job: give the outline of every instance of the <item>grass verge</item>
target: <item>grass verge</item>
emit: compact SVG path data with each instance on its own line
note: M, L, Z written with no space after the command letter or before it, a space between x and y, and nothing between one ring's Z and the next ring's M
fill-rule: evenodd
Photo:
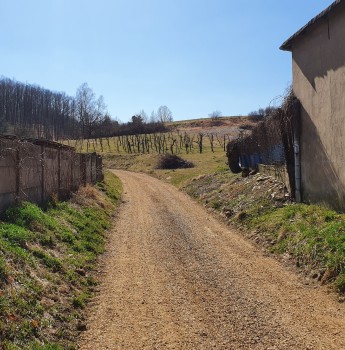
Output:
M158 154L142 154L120 155L109 154L103 156L104 163L109 169L114 168L123 169L131 171L147 173L164 181L170 183L179 188L183 187L186 182L202 174L208 174L216 172L224 172L228 167L226 163L227 159L224 152L221 150L217 149L214 153L209 150L206 150L201 154L196 151L188 154L179 155L187 162L191 162L194 166L189 168L171 169L158 169L158 165L162 156Z
M50 350L75 349L76 334L85 328L83 310L87 301L92 295L97 284L94 274L97 256L103 252L107 231L111 225L112 217L121 192L121 185L119 179L107 171L104 181L93 187L89 186L80 188L70 201L56 203L44 211L32 203L25 202L6 211L0 225L0 349L9 350Z
M184 186L184 190L213 211L221 215L224 220L240 228L242 233L264 247L270 252L294 264L306 273L308 278L316 280L323 284L330 284L340 293L345 293L345 214L340 214L323 206L292 203L285 190L284 186L270 177L258 174L247 178L237 177L228 172L219 172L194 179Z

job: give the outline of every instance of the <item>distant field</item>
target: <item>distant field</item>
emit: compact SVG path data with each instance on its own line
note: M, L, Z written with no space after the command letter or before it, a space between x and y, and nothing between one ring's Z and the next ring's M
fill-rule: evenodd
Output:
M237 137L240 133L252 128L257 123L250 117L235 117L222 117L216 120L209 118L190 120L172 122L167 124L170 131L166 133L162 133L143 135L117 136L108 138L101 138L79 141L66 141L66 144L75 147L77 151L86 152L96 152L102 154L121 154L152 153L169 153L182 154L199 152L200 139L202 136L202 144L203 152L210 150L216 151L220 149L226 150L224 145L229 141Z
M179 130L180 132L195 133L211 133L221 135L226 135L232 137L236 137L241 127L242 126L251 127L256 124L252 117L234 116L229 117L221 117L213 121L211 118L205 118L190 120L177 121L167 124L174 130Z
M157 169L157 164L159 160L159 155L155 154L118 155L105 155L104 159L104 163L107 168L116 168L139 172L144 172L152 175L176 186L181 187L191 180L202 175L227 171L228 169L225 152L219 151L214 153L210 152L206 152L202 154L196 153L191 153L187 155L183 155L183 159L187 160L193 163L194 167L190 168L172 169Z
M250 117L222 117L217 120L213 120L209 118L193 120L179 121L168 124L171 132L144 135L120 136L80 141L66 142L81 152L96 152L102 155L105 168L118 168L149 173L179 187L183 186L190 180L199 176L228 170L227 160L225 152L226 144L241 133L254 126L255 122ZM157 169L157 164L161 155L166 153L175 154L193 163L195 167L186 169L166 170Z
M187 168L172 170L157 169L157 164L163 153L162 148L160 154L156 149L154 145L150 146L149 153L140 151L135 146L132 150L132 154L126 151L119 145L119 153L113 143L119 142L118 138L109 139L110 147L103 147L103 157L104 165L108 168L119 168L134 171L148 173L164 180L177 186L181 186L188 180L203 174L208 174L228 169L226 155L224 149L224 138L219 139L219 143L213 135L213 153L211 146L212 136L204 136L203 141L202 154L200 152L197 135L193 137L188 136L189 140L188 148L182 147L172 147L173 153L194 164L194 168ZM155 135L160 138L157 142L163 143L165 136L164 153L171 153L171 146L178 137L178 133L171 133ZM100 147L98 142L96 149ZM227 142L228 138L225 138L225 142Z

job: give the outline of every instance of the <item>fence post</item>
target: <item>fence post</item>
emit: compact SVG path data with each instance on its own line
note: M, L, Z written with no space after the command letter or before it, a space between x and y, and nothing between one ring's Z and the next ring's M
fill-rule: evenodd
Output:
M93 173L94 156L96 154L92 153L90 159L90 180L91 184L94 184Z
M99 182L97 181L102 181L103 179L102 162L102 157L98 155L96 157L96 181Z
M80 164L81 178L81 182L83 185L84 187L86 184L86 155L84 154L80 154L80 158L81 160Z

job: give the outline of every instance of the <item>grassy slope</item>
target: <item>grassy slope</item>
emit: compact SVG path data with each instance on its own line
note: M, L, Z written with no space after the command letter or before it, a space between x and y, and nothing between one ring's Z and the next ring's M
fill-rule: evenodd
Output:
M184 190L189 194L217 213L221 215L223 219L239 228L242 233L259 244L264 246L268 251L294 263L312 278L319 281L323 284L330 283L341 293L345 293L345 214L339 214L323 206L292 203L286 195L282 185L269 177L258 175L247 178L234 178L234 175L224 172L200 177L186 184Z
M108 168L120 168L138 172L145 172L174 185L180 187L187 181L192 178L196 177L200 174L208 174L223 171L227 169L226 158L223 151L218 148L216 148L214 153L207 149L201 154L196 151L192 153L182 155L182 158L191 162L195 165L193 168L171 170L157 169L156 167L160 155L156 154L119 155L105 155L104 162Z
M24 203L20 206L7 210L0 225L0 349L12 350L23 349L52 350L63 349L74 349L76 335L83 327L83 309L97 283L93 275L97 256L103 252L107 229L110 228L112 216L121 192L121 184L115 176L107 172L104 183L99 184L97 189L90 186L80 189L71 201L56 203L45 211L30 203Z

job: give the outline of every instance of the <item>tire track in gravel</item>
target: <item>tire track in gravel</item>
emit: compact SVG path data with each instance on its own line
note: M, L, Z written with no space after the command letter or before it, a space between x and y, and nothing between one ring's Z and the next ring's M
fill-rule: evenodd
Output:
M296 275L288 271L276 261L268 257L238 234L213 218L199 205L173 187L147 175L116 170L115 174L124 182L123 204L107 246L99 294L95 298L90 309L86 332L81 335L80 350L128 349L244 349L345 349L345 307L326 293L324 288L305 286Z

